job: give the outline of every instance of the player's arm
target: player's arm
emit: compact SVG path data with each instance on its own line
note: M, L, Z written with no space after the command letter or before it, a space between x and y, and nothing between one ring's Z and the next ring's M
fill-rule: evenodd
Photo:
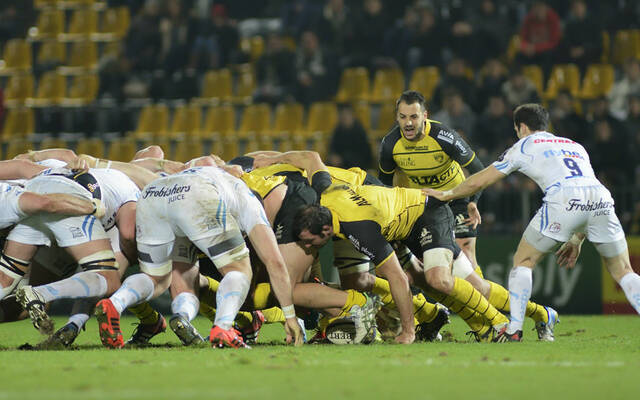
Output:
M29 179L36 175L47 168L25 159L16 159L12 160L0 161L0 180L25 179Z
M254 168L258 168L280 163L289 164L306 171L308 177L312 177L317 171L324 171L328 172L328 170L317 152L313 151L288 151L290 152L280 153L270 155L266 154L259 154L254 157Z
M452 189L444 191L440 191L432 189L422 189L425 194L436 198L442 201L449 201L455 199L467 197L491 185L506 176L492 165L490 165L481 171L472 175L456 187Z
M55 159L67 162L69 162L73 160L77 157L75 151L68 149L54 148L56 149L48 149L37 151L30 151L26 153L21 154L15 157L15 159L21 159L36 162L48 159Z
M383 184L387 186L392 186L394 174L397 166L395 161L393 158L393 148L397 140L395 140L391 137L392 133L384 137L380 146L379 157L379 165L378 167L379 173L378 177Z
M561 246L556 252L557 261L558 265L562 266L566 268L573 268L575 265L580 254L581 248L586 236L583 232L575 232L570 239Z
M130 164L136 165L143 168L155 173L161 172L165 172L169 174L180 172L186 168L185 164L180 162L170 160L166 160L161 158L155 158L147 157L149 158L134 159Z
M81 197L67 194L57 193L43 195L26 191L19 196L18 205L21 211L27 215L31 215L41 213L51 213L76 216L92 214L99 218L104 215L104 209L98 199L91 200Z
M122 172L126 175L141 189L152 181L158 178L158 175L145 168L135 164L108 160L96 158L89 155L82 154L77 158L80 162L85 161L90 168L110 168L118 170ZM74 166L71 162L69 166Z

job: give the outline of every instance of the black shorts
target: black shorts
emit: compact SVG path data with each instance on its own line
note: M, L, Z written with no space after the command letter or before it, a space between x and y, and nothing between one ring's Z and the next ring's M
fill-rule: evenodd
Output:
M316 191L309 185L303 182L287 179L286 183L288 188L280 209L277 214L274 221L273 227L278 244L284 244L298 241L298 238L293 238L293 219L298 209L302 206L313 204L318 202L318 197Z
M469 198L463 198L454 200L448 203L454 215L455 221L455 227L454 232L456 238L464 238L477 237L477 228L465 224L464 220L469 217L468 210Z
M421 259L425 251L435 248L444 248L452 250L455 259L461 251L460 247L456 244L454 234L454 219L453 214L450 208L447 204L433 202L431 207L427 206L424 212L415 223L407 238L402 241L411 251L415 255Z

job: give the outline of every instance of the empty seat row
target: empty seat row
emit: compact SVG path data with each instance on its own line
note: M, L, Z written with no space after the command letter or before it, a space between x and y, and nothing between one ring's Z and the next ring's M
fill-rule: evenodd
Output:
M36 107L59 106L80 106L88 104L95 100L99 87L99 80L97 74L90 74L76 75L69 81L67 77L55 71L47 71L38 80L37 89L32 75L14 75L9 78L5 87L5 103L9 108L25 106Z
M65 22L65 11L58 9L42 9L37 18L36 25L30 28L28 32L28 39L34 41L53 39L64 41L72 41L82 39L92 39L98 41L108 41L123 38L129 28L130 22L130 12L127 6L108 8L99 12L92 7L79 8L73 11L67 26Z

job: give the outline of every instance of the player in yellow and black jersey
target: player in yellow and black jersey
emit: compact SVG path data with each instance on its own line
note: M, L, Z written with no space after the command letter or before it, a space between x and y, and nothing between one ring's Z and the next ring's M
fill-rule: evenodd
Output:
M466 179L462 167L473 173L483 170L484 166L467 143L460 136L457 132L435 121L427 119L424 96L414 91L407 91L401 95L396 104L396 113L397 125L384 137L380 147L379 162L379 178L386 185L393 185L394 174L398 173L397 182L399 186L414 188L430 188L446 190L454 187ZM455 234L458 243L474 266L478 266L475 253L477 226L481 220L476 203L481 193L477 193L473 197L456 200L449 203L455 217ZM479 267L475 269L481 277Z

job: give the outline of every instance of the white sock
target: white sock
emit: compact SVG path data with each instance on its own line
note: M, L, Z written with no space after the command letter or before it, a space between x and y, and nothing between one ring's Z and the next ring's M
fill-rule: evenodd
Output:
M21 275L1 266L0 267L0 271L9 277L13 279L12 283L6 287L0 286L0 299L4 298L13 292L18 285L24 278L24 274Z
M110 299L120 315L129 306L151 299L155 289L155 285L152 279L147 275L143 273L139 273L129 276L122 284L122 285L110 298Z
M627 298L638 314L640 314L640 276L637 274L632 272L625 275L621 278L619 283L623 290Z
M510 297L511 319L506 333L512 334L522 329L525 316L526 307L531 295L532 285L532 269L524 266L516 266L510 272L508 282L509 293Z
M177 314L187 318L188 321L192 321L196 316L199 310L199 299L192 293L185 292L181 293L174 298L171 304L171 309L173 314Z
M89 320L91 311L97 302L97 298L87 298L85 299L78 299L74 301L71 312L71 315L68 320L68 323L74 323L78 328L82 328L87 321Z
M231 271L225 275L220 282L216 297L217 309L214 324L225 330L229 330L237 314L245 300L250 286L250 282L246 275L238 271Z
M42 297L45 302L49 302L57 299L70 298L103 297L107 292L107 281L103 276L93 271L85 271L76 274L69 278L33 288Z

